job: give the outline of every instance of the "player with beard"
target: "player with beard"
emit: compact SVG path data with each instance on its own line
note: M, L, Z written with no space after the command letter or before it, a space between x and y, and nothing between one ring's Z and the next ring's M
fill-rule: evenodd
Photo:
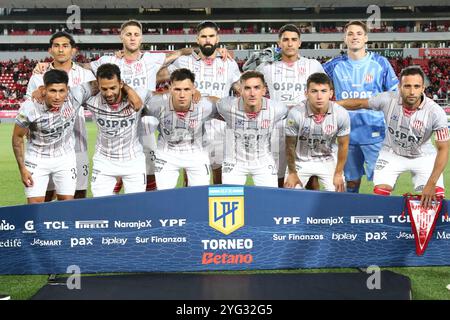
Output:
M204 21L197 26L197 42L200 52L194 52L190 55L180 57L167 68L172 72L177 69L184 68L191 70L195 75L195 85L197 90L199 90L202 96L212 96L221 98L229 96L231 87L238 92L240 72L237 63L231 59L226 59L226 50L220 51L219 44L218 28L217 24L211 21ZM206 138L209 143L209 153L210 161L213 171L213 180L214 184L222 184L222 173L221 169L223 160L223 150L225 130L225 123L216 119L212 119L206 123Z

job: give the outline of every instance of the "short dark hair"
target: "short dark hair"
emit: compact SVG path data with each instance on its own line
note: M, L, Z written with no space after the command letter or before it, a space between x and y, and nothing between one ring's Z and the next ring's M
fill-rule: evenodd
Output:
M420 75L424 83L425 83L425 74L421 67L417 65L411 65L413 66L409 66L403 69L402 70L399 76L401 82L402 77L405 76L416 75Z
M357 20L350 20L344 27L344 33L346 32L349 26L354 25L359 26L363 29L366 34L370 31L369 30L367 26L363 21Z
M330 89L333 89L333 84L331 80L327 74L319 72L318 72L310 75L307 80L307 88L308 90L311 83L320 84L328 84L330 87Z
M58 84L63 83L67 85L68 85L69 79L68 74L64 71L63 70L51 69L44 74L43 77L44 84L46 87L52 84Z
M76 46L76 43L73 37L73 36L68 33L64 31L59 31L55 33L51 36L49 43L50 43L50 48L53 44L53 41L57 38L65 37L66 38L69 40L71 46L74 47Z
M218 26L215 22L211 21L204 21L202 22L201 22L196 26L196 30L197 34L201 32L203 29L207 28L211 28L215 30L217 32L219 31L219 27Z
M250 70L241 74L240 81L241 82L243 82L249 79L253 78L257 78L261 79L262 82L265 86L266 84L265 79L263 74L260 72L254 70Z
M170 76L170 83L172 83L175 81L182 81L188 79L192 81L192 83L195 83L195 75L191 70L184 68L174 70Z
M120 83L121 79L120 69L116 64L106 63L107 64L102 64L97 70L97 71L96 75L97 79L107 79L111 80L112 79L116 76Z
M138 21L134 19L132 19L123 23L120 28L120 32L123 32L124 29L129 26L134 26L138 27L141 31L142 33L142 24Z
M300 38L301 33L299 28L293 24L286 24L279 29L278 36L279 40L281 38L283 33L287 31L292 32L294 32L298 34L299 38Z

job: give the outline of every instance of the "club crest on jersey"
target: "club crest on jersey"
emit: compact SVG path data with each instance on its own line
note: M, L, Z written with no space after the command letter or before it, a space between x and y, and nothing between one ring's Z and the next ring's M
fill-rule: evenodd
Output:
M326 125L324 129L324 133L328 135L332 134L334 130L334 125Z
M134 65L135 73L141 73L143 68L142 65L142 63L137 63Z
M365 77L364 82L367 83L372 83L374 81L374 77L373 74L368 73L368 74L365 75Z
M195 128L197 126L198 122L198 120L196 119L193 119L189 120L189 128Z
M228 235L244 226L244 187L210 187L208 191L209 195L209 226L218 231L226 235Z
M225 72L225 68L223 67L218 67L217 70L218 75L223 75Z
M424 125L424 123L423 122L419 120L415 120L412 125L412 127L418 131L421 131Z
M304 75L306 72L306 68L305 66L302 66L298 67L298 73L302 75Z
M420 256L424 253L432 236L438 216L442 210L445 201L442 197L438 200L432 202L432 208L425 208L420 205L421 195L415 195L405 194L405 206L409 216L416 244L416 254ZM401 214L404 215L405 211Z
M270 127L270 122L272 122L268 119L265 119L261 121L261 127L264 129L266 129Z

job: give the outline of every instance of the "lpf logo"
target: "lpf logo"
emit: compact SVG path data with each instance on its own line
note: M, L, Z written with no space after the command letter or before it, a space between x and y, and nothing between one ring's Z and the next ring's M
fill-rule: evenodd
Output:
M244 187L209 187L209 225L213 228L221 232L226 235L228 235L244 226Z

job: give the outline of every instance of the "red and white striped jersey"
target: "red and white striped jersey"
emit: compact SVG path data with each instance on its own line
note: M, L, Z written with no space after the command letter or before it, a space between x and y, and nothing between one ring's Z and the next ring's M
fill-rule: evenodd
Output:
M432 100L423 95L422 102L415 111L411 111L403 107L402 99L399 93L395 92L385 92L369 98L369 108L383 112L386 124L386 136L383 143L383 147L391 150L398 155L412 158L416 158L436 151L432 145L431 140L432 133L435 132L437 141L449 141L447 116L443 109Z
M205 122L217 116L216 106L206 98L201 98L198 104L191 104L189 110L185 113L176 112L174 108L169 93L162 95L156 95L152 97L147 105L147 114L158 119L159 123L158 129L159 133L157 146L158 150L181 153L190 153L203 152L205 149L203 136L205 131Z
M85 123L84 109L80 107L78 115L75 120L74 130L75 138L75 152L85 152L87 149L87 135ZM69 78L68 87L74 87L86 82L94 81L95 77L92 71L83 68L76 63L72 63L72 67L68 74ZM43 74L34 74L30 79L27 88L26 97L31 98L32 94L39 86L44 85L43 78ZM53 64L50 64L48 70L54 69Z
M221 98L228 96L233 83L239 80L240 76L240 72L237 63L233 60L228 59L224 62L218 54L214 59L202 59L198 54L194 53L187 56L181 56L168 66L168 70L172 73L175 69L186 68L192 71L195 75L195 86L203 96L213 96Z
M116 65L120 68L122 81L134 89L139 88L144 88L151 91L156 91L156 75L158 71L164 63L166 56L164 53L156 53L146 52L141 54L137 60L129 61L124 58L118 58L114 56L102 56L97 60L90 63L92 70L96 73L99 66L106 63L111 63Z
M55 112L51 112L46 105L35 102L30 99L22 103L16 118L16 124L22 127L29 129L29 138L26 148L26 155L38 158L49 158L58 157L74 151L74 134L73 134L75 119L82 105L91 97L91 90L89 84L85 83L84 84L70 88L67 98L59 110Z
M303 161L328 161L333 160L338 161L334 158L337 151L336 137L349 135L350 131L350 120L348 112L342 107L331 101L330 100L328 110L324 115L318 116L313 113L306 99L300 104L292 108L289 112L286 122L286 127L285 132L286 136L290 136L297 137L296 154L296 160Z
M96 153L112 160L131 160L143 154L143 148L139 140L138 133L138 128L140 121L142 111L148 101L148 90L139 87L136 91L144 103L143 108L136 112L128 102L126 97L118 104L113 106L109 105L100 93L88 100L86 104L88 108L93 114L93 118L97 125L97 129Z
M243 98L227 97L218 101L217 106L218 113L222 116L226 123L224 147L224 161L232 163L243 162L247 164L256 165L264 163L268 157L272 157L270 143L272 134L277 122L286 117L288 109L283 103L265 98L263 98L261 111L253 116L245 112Z
M280 101L289 106L301 103L302 101L306 99L305 95L307 80L310 75L317 72L326 73L318 60L300 57L297 61L290 63L279 61L262 64L255 69L263 74L269 90L270 97L271 99Z

